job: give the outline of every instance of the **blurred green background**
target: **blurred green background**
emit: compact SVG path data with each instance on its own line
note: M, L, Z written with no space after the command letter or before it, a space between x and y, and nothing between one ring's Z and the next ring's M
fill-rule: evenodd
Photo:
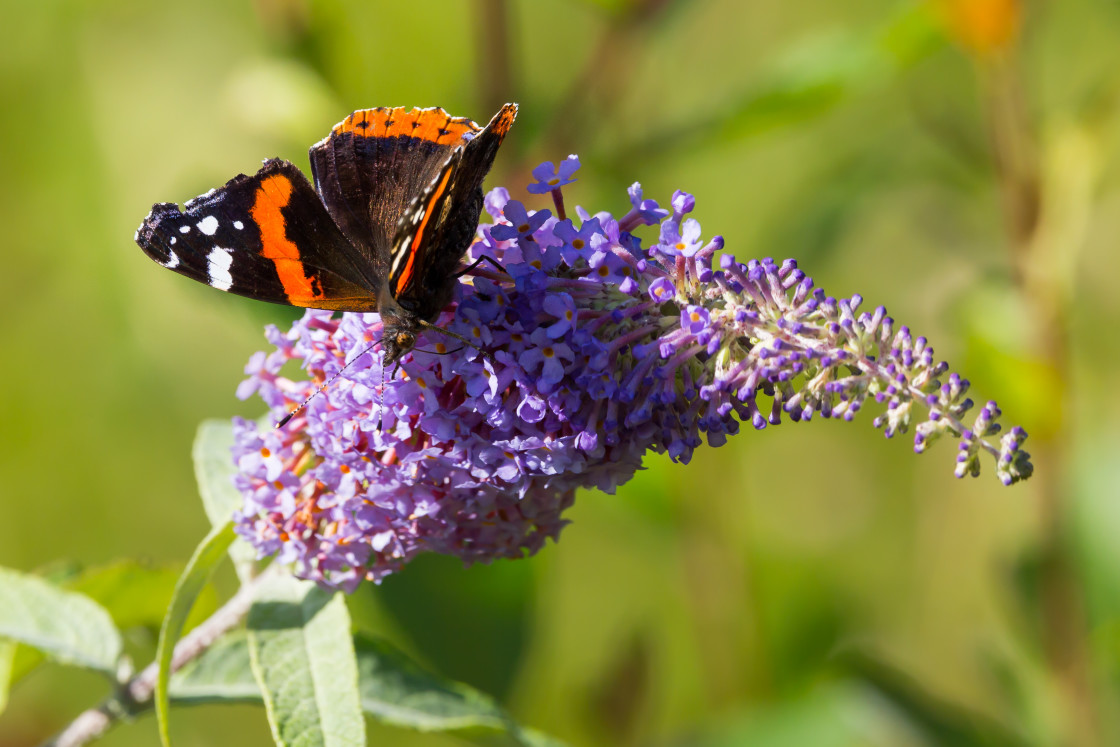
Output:
M578 152L584 164L568 202L623 213L632 180L665 204L676 187L694 192L705 234L721 233L736 256L791 256L830 293L884 304L973 382L974 399L998 398L1008 423L1026 427L1038 474L1029 483L1002 489L989 466L979 480L954 480L951 443L915 458L907 438L886 442L865 417L852 424L817 421L746 433L682 466L660 457L615 496L581 494L561 540L530 560L469 568L431 556L351 599L356 623L391 638L432 669L497 695L520 721L577 745L1100 745L1120 743L1120 403L1115 382L1120 356L1120 162L1120 4L1095 0L801 0L795 3L706 0L442 0L421 4L352 0L199 0L187 3L0 1L0 308L6 332L0 383L0 565L29 570L141 557L156 566L181 564L208 527L194 486L189 447L201 419L263 412L232 397L248 355L263 347L262 324L291 320L290 311L219 294L157 268L131 241L153 201L184 201L275 155L306 167L306 149L353 109L380 105L437 105L484 122L503 100L520 101L521 114L489 181L521 196L532 164ZM21 682L0 719L0 747L38 743L106 694L95 676L48 665ZM270 744L263 712L247 706L181 709L172 720L178 745ZM463 736L424 735L371 724L371 744L462 745ZM115 729L103 745L151 745L157 739L152 718ZM140 629L129 643L150 657L153 633Z

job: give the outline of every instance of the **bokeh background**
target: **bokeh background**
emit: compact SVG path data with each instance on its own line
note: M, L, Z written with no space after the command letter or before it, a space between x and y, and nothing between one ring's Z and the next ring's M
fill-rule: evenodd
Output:
M351 599L357 625L392 639L430 668L496 695L520 721L578 745L1100 745L1120 743L1120 396L1120 293L1120 4L1095 0L434 0L426 4L355 0L158 3L125 0L2 1L0 9L0 305L4 334L0 381L0 564L26 570L101 566L128 557L175 569L207 530L191 472L190 443L201 419L264 412L232 395L266 322L287 323L290 311L219 294L157 268L131 241L153 201L184 201L275 155L306 167L306 148L356 107L435 104L484 122L504 100L520 101L522 112L489 180L522 196L532 164L578 152L584 166L566 198L594 210L625 211L631 181L664 204L677 187L698 195L697 218L738 256L794 257L832 295L860 294L931 339L939 355L972 380L975 399L998 398L1008 422L1028 429L1037 477L1007 490L993 476L956 481L951 443L914 457L906 438L886 442L864 416L852 424L819 421L748 432L682 466L660 457L616 495L581 494L561 540L531 559L469 568L432 556ZM36 744L106 694L98 678L49 665L20 682L0 720L0 746ZM180 745L270 744L262 711L246 706L182 709L172 721ZM470 740L370 725L373 744L452 745ZM153 745L153 719L113 731L104 745ZM153 632L139 629L129 644L150 656Z

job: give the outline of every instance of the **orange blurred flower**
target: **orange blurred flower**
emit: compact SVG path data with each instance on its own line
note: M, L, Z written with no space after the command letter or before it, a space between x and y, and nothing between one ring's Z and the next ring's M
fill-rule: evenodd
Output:
M1000 51L1013 43L1019 30L1022 13L1022 0L936 0L945 20L950 34L957 42L974 54L985 55Z

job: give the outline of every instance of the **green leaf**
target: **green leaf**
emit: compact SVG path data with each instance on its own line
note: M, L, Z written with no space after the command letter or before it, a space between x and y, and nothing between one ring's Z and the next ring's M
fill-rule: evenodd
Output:
M150 567L135 561L123 561L106 566L83 570L70 566L61 572L55 567L43 577L50 582L67 590L84 594L106 609L119 631L135 627L158 629L169 604L174 585L181 569L170 567ZM25 646L15 646L14 658L6 670L0 665L0 682L6 675L8 689L19 682L46 659L38 650ZM212 587L206 587L188 619L187 627L194 627L217 608L217 597Z
M9 687L13 686L44 662L46 658L39 650L23 645L16 645L14 656L9 672Z
M222 637L197 658L172 675L169 690L170 699L178 705L189 705L222 702L261 702L261 691L252 670L247 630L235 630Z
M13 666L17 644L12 641L0 641L0 715L5 709L7 704L9 691L13 681L12 677L13 671Z
M236 470L230 451L233 444L232 423L227 420L207 420L200 425L192 449L195 472L204 509L212 525L216 526L229 520L242 504L242 497L231 482ZM229 552L239 579L244 583L250 579L256 553L246 542L235 542Z
M182 569L170 566L151 566L135 561L127 560L109 565L85 570L65 585L68 589L86 594L106 608L116 624L122 630L135 627L157 628L161 625ZM200 622L217 608L217 598L211 587L207 587L204 600L196 603L187 626Z
M697 747L735 747L739 745L812 745L816 747L886 747L901 744L926 744L914 736L887 705L876 700L873 694L852 683L836 682L813 687L804 692L757 705L744 712L718 719L702 726L688 743ZM929 742L938 745L955 743Z
M161 628L156 657L159 667L154 706L162 744L166 747L170 744L168 717L168 685L170 665L175 645L178 641L195 600L234 539L233 522L230 520L213 528L195 550L177 584Z
M278 745L299 745L303 747L364 744L365 738L358 687L358 672L350 630L350 620L342 593L331 594L311 583L283 575L263 581L248 619L250 650L254 673L262 691L274 739Z
M367 714L383 722L420 731L451 731L480 730L513 733L524 744L541 746L561 744L546 735L519 728L489 696L471 687L427 672L387 641L359 634L355 640L361 709ZM223 637L201 656L171 677L170 697L178 706L222 702L261 702L261 690L251 670L248 638L246 631L234 631Z
M915 731L924 735L930 744L949 744L962 747L1025 747L1033 742L1023 733L1020 725L1009 725L994 720L966 706L942 700L922 689L921 685L906 674L867 652L852 650L837 656L836 661L848 672L876 690L883 702L890 703L896 711L906 717Z
M432 674L424 670L386 641L360 635L355 639L360 679L362 710L385 722L424 731L488 728L503 731L512 725L500 707L488 696L470 687Z
M520 729L516 734L519 743L528 747L566 747L566 743L561 741L554 737L534 729Z
M111 677L115 677L122 646L121 636L107 611L85 595L60 589L39 578L0 567L0 638L7 638L40 650L55 660L101 671Z
M195 472L205 511L212 525L216 525L228 520L241 504L241 495L234 487L230 479L236 472L230 450L234 442L231 422L227 420L206 420L200 424L192 449Z
M399 629L408 630L412 644L430 660L439 662L441 675L455 679L469 679L475 687L489 693L502 694L510 691L517 665L528 644L532 574L530 564L506 561L464 568L460 559L426 552L410 561L406 573L392 576L376 589L360 589L350 598L351 602L375 597ZM472 640L472 646L456 645L455 640Z

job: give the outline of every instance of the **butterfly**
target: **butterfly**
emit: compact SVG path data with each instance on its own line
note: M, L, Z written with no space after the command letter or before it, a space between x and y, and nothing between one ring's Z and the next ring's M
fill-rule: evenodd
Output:
M340 311L379 312L383 322L384 363L389 366L414 347L418 337L452 299L461 260L475 233L483 204L482 184L517 113L517 104L505 104L484 128L467 118L453 117L441 108L382 107L356 111L334 127L329 135L309 149L314 186L292 162L270 158L254 176L240 174L222 186L187 202L182 212L175 203L156 203L135 234L135 240L148 256L164 267L223 291L278 304Z

